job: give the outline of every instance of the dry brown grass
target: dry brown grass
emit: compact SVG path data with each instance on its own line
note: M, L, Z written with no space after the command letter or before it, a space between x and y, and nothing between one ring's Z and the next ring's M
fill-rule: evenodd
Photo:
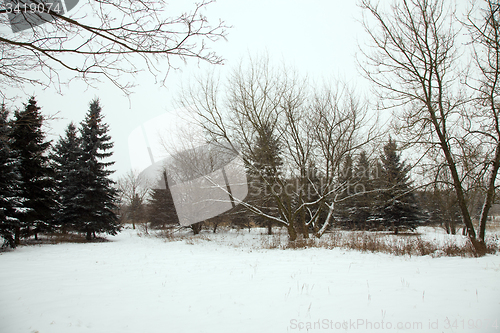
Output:
M264 232L254 235L260 239L250 245L252 249L299 249L316 248L333 249L337 248L364 252L392 254L398 256L419 256L430 255L434 257L447 256L474 257L479 256L468 239L452 238L439 241L425 239L417 233L409 233L396 235L382 232L348 231L337 230L327 233L318 239L312 236L308 238L299 237L296 241L289 241L286 230L277 228L272 235L268 235ZM220 235L225 233L223 228L216 237L211 233L202 233L197 235L178 229L169 229L158 232L156 235L168 241L183 241L189 244L197 244L201 242L214 240L218 243L225 244L224 238ZM486 241L486 253L493 254L500 252L500 236L491 232Z
M264 249L297 249L318 248L333 249L337 248L374 253L378 252L391 254L399 256L419 256L430 255L435 257L444 256L477 257L478 255L469 239L462 242L457 242L453 240L448 240L440 242L432 241L423 239L420 234L406 234L394 235L385 233L354 231L349 232L343 231L334 231L326 234L320 239L314 237L308 238L299 237L296 241L289 241L286 233L278 232L272 235L261 235L260 247ZM495 234L487 237L486 246L486 253L493 254L500 252L500 237Z
M195 235L189 232L182 232L180 228L169 228L163 229L158 231L154 233L155 236L166 240L167 241L172 242L179 241L183 241L187 244L192 245L205 241L211 241L210 237L206 233L202 233Z
M463 242L445 241L439 244L432 241L422 239L420 235L416 234L402 235L388 235L383 233L363 232L347 232L335 231L325 235L320 239L304 239L302 238L292 242L288 242L286 246L280 248L298 249L314 247L331 249L338 248L361 251L362 252L374 252L386 253L401 256L422 256L426 255L437 256L448 256L477 257L478 255L469 239ZM500 252L500 238L495 234L486 238L486 253L493 254Z
M37 240L33 238L23 239L20 245L32 245L49 244L72 243L93 243L108 242L109 240L103 237L92 238L89 242L86 238L84 234L74 233L69 233L62 234L64 233L52 233L48 234L40 235Z

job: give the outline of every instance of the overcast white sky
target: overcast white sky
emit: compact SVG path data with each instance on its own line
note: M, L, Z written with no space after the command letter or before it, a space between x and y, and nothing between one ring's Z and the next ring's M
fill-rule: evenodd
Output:
M223 71L239 64L241 60L249 55L268 55L272 63L279 65L284 62L315 81L329 80L335 77L343 79L361 88L366 86L356 66L355 56L358 49L357 45L363 41L364 33L360 23L361 9L356 5L356 1L324 0L220 0L210 5L206 13L209 19L215 22L220 18L233 27L229 30L228 41L219 41L211 47L226 59ZM174 100L179 91L180 85L198 72L206 70L206 65L199 67L197 62L193 61L182 66L180 70L170 73L165 87L156 86L151 75L143 74L138 79L138 85L129 101L121 91L108 82L100 85L97 89L87 87L83 82L74 82L68 87L63 87L61 95L52 90L42 90L36 87L26 86L25 93L13 90L6 92L10 96L25 96L12 106L19 107L27 100L27 95L35 95L44 114L54 114L58 112L61 119L51 122L50 139L57 139L70 121L80 122L87 111L89 102L96 97L100 98L105 116L115 145L114 152L116 177L125 173L131 168L128 144L128 137L134 128L150 119L175 109Z

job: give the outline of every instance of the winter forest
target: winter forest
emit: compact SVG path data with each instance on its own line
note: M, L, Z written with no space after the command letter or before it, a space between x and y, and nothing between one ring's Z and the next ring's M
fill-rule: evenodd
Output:
M498 279L500 267L500 209L498 175L500 167L500 3L486 0L466 4L435 0L357 1L365 36L354 61L369 87L369 93L350 81L332 77L320 81L269 54L251 55L219 71L225 56L211 51L208 45L229 38L232 27L221 20L213 22L201 13L215 1L203 1L179 16L163 17L164 0L132 1L77 5L82 15L71 19L68 1L61 12L48 8L46 2L28 1L42 7L43 12L0 9L2 19L13 31L0 36L0 185L0 292L0 332L160 332L291 332L298 331L497 332L500 309ZM157 160L147 145L151 167L119 174L114 170L116 142L109 129L121 124L107 121L107 106L97 97L89 101L84 119L66 124L65 132L49 135L52 118L37 97L24 94L26 85L40 85L48 95L64 86L58 73L63 70L89 87L103 79L128 96L135 86L128 80L138 73L139 58L156 82L165 81L170 70L178 70L173 61L179 58L185 66L192 61L212 66L181 83L173 104L188 115L187 128L178 127L171 143L159 132L148 137L160 145L166 159ZM204 215L194 211L197 205L211 212ZM190 207L185 205L194 197L202 198ZM24 95L16 100L7 88ZM109 308L116 321L104 318ZM108 22L111 13L121 18ZM19 25L15 19L28 22L29 26ZM10 274L23 278L13 282ZM38 68L44 75L32 74Z

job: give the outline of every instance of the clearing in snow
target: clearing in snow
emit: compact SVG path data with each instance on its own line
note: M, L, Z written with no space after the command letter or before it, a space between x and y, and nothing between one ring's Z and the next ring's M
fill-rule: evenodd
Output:
M191 333L264 332L500 332L500 255L489 255L480 258L399 256L334 249L313 248L294 250L262 249L263 230L243 231L226 231L217 235L207 234L175 241L138 235L136 230L127 229L107 242L84 244L71 243L39 246L26 246L0 254L0 332L10 333L143 332L187 332Z

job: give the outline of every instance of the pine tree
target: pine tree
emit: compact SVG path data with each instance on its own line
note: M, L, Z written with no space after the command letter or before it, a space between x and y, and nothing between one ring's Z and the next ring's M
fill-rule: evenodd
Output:
M79 203L82 200L78 197L82 195L82 171L80 161L82 156L81 141L74 123L70 123L66 129L65 136L60 138L54 148L51 156L56 176L57 200L58 206L55 216L56 224L62 229L63 233L69 230L76 230L83 212Z
M20 225L16 232L16 241L18 244L21 231L28 237L34 232L36 238L38 233L51 230L53 221L53 211L55 207L54 175L52 170L47 152L50 146L50 142L45 140L45 135L42 129L43 119L40 110L34 97L31 97L25 106L24 110L16 111L12 126L11 139L12 137L12 149L16 151L19 157L19 171L22 183L21 194L23 198L23 203L24 211L19 215Z
M374 212L377 221L386 229L394 231L396 233L401 230L414 230L421 221L418 204L411 189L411 182L409 176L409 169L404 162L400 162L400 156L396 143L389 137L389 142L384 146L381 158L380 182L381 190L377 197Z
M116 201L117 191L113 186L114 182L109 177L114 171L106 169L115 163L102 161L112 156L110 149L114 146L108 133L108 125L103 122L102 110L98 99L91 101L89 110L84 120L81 124L80 130L82 143L81 144L82 153L79 161L81 173L82 193L78 197L77 205L82 213L78 227L80 231L85 232L87 240L89 240L98 233L106 233L114 236L121 229L118 223L118 219L115 213L117 208L115 204Z
M15 153L11 148L12 139L10 137L11 128L8 123L8 112L3 104L1 105L0 114L0 235L5 241L3 246L9 246L13 248L17 245L14 237L16 232L20 227L20 222L16 215L22 208L22 200L20 190L22 184L20 180L20 175L17 168L19 163Z

